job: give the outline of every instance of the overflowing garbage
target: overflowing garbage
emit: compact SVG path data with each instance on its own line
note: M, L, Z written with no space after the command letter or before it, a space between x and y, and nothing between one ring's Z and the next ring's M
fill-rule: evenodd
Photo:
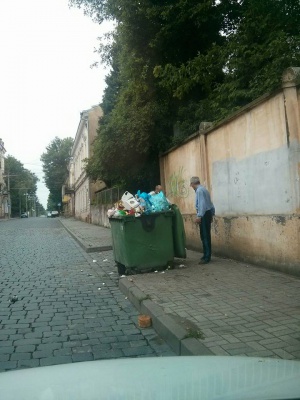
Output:
M153 192L150 193L142 192L139 190L134 197L130 192L126 191L120 200L110 209L107 212L108 217L111 218L123 217L127 215L131 215L139 218L142 214L146 214L146 215L158 212L161 212L170 210L171 205L161 190L159 193Z

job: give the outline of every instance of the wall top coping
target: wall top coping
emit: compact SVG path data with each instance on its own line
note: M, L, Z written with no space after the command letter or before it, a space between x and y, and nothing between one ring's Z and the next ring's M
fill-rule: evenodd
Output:
M201 129L189 136L180 143L164 152L160 154L160 158L168 154L197 137L199 137L202 135L207 135L214 130L220 126L225 125L239 116L254 108L254 107L268 99L276 95L282 91L282 89L278 89L277 91L271 93L267 93L263 95L251 102L246 105L222 120L217 122L212 122L210 126L204 130L200 122Z
M296 86L300 84L300 67L289 67L283 72L282 79L282 86L283 88Z

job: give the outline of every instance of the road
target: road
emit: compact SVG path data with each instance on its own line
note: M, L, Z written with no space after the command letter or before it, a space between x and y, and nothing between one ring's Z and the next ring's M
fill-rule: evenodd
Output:
M140 330L137 323L138 313L130 303L118 289L118 278L111 251L100 253L85 253L69 235L57 219L31 218L0 222L0 329L0 371L100 359L127 357L162 356L174 355L167 344L160 338L152 328ZM16 295L18 299L15 303L9 300Z

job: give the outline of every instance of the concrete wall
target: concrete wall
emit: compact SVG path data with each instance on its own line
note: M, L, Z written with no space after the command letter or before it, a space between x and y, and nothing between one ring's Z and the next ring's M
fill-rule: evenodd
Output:
M194 192L189 186L189 177L196 175L200 176L201 182L210 190L216 210L216 216L212 231L213 247L214 254L230 257L276 269L300 274L300 93L299 83L300 69L290 69L284 73L282 89L275 93L264 96L214 127L191 136L186 142L161 157L161 180L165 187L168 198L179 206L184 216L188 245L192 248L200 248L199 229L194 223L195 214L194 205Z
M91 223L93 224L102 226L110 228L110 225L109 220L107 216L107 212L111 207L111 205L92 205L91 208Z

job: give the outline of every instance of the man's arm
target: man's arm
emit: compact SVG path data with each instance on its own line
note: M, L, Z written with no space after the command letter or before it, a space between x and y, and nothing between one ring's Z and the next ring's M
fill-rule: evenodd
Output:
M201 218L203 217L204 213L204 202L202 190L197 190L196 193L196 205L197 217L195 221L196 223L200 224L201 222Z
M203 217L203 216L205 212L205 207L203 194L202 190L197 190L196 195L197 199L196 203L197 205L196 209L197 211L197 217L199 218Z

